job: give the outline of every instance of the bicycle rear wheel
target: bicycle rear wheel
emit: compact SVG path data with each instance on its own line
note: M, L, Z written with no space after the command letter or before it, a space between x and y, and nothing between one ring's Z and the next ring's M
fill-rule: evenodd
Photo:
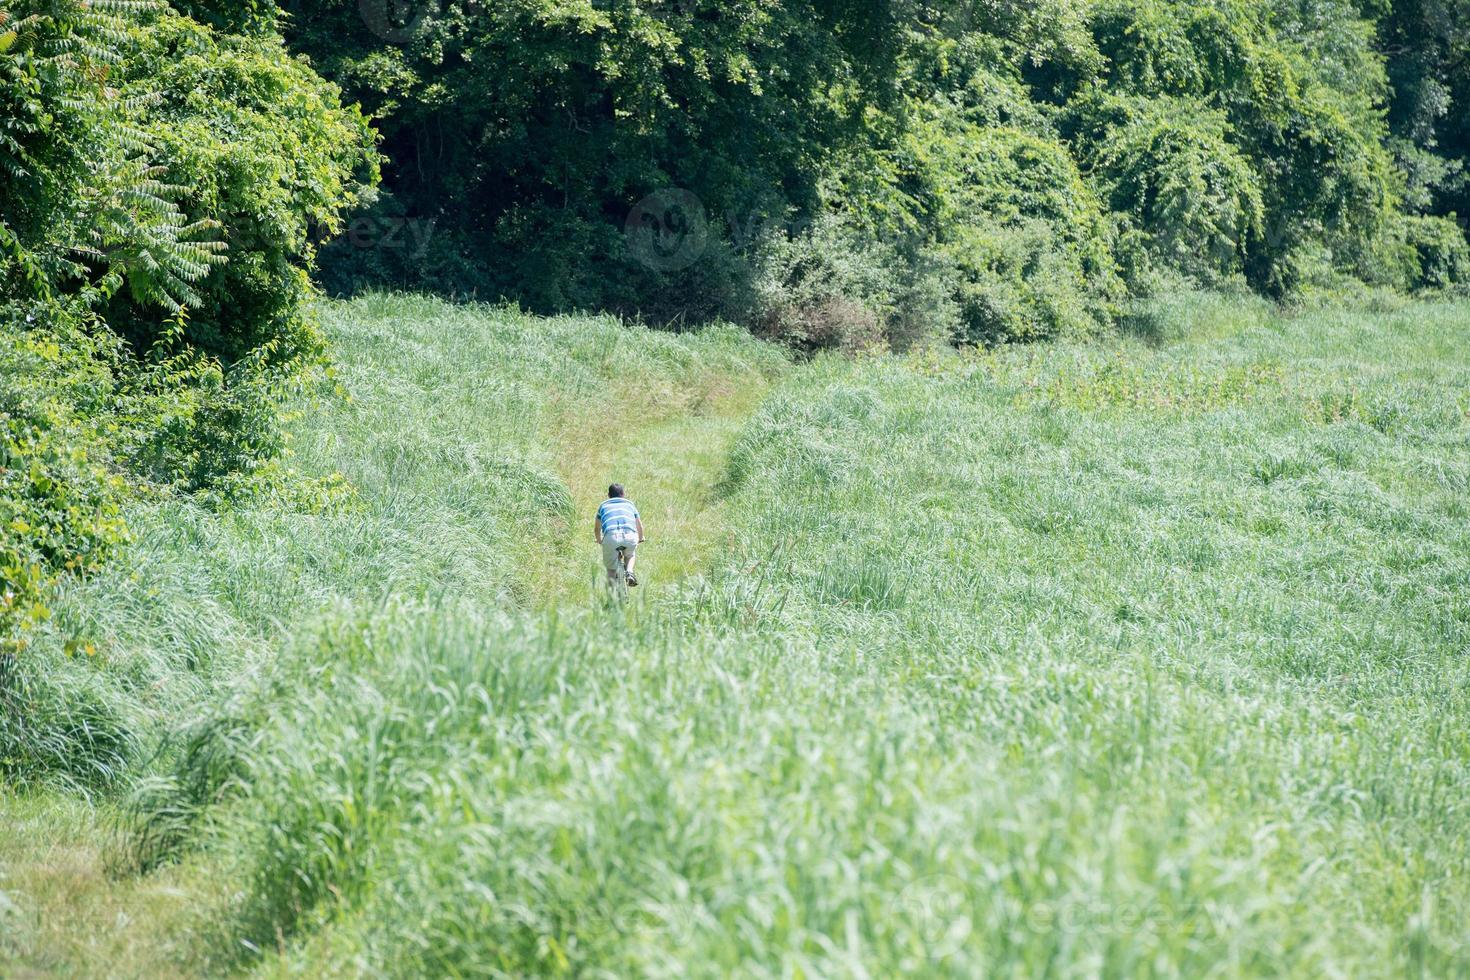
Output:
M619 601L627 600L628 594L626 559L626 552L624 548L616 548L617 558L612 576L609 581L609 588L614 597Z

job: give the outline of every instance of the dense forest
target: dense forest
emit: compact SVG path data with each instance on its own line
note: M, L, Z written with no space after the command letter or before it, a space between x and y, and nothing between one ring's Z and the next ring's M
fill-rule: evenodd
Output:
M129 492L187 492L214 499L285 484L283 404L330 385L331 366L311 306L318 291L406 288L515 304L532 311L605 310L673 327L725 319L802 350L1081 338L1148 324L1146 298L1185 285L1252 291L1288 304L1326 293L1450 291L1470 281L1463 215L1470 214L1470 10L1464 0L1209 0L1037 0L1025 3L810 0L355 2L279 5L261 0L7 0L0 12L0 527L0 631L13 649L47 612L48 584L98 566L127 534L118 503Z
M324 253L324 281L335 292L384 283L488 298L510 297L535 310L612 309L657 320L724 317L817 344L827 332L868 329L904 343L921 334L979 342L1097 331L1115 323L1124 302L1179 274L1213 286L1238 281L1275 297L1349 278L1408 290L1452 284L1466 275L1463 239L1444 219L1465 213L1470 10L1455 2L1359 7L1347 2L853 3L389 3L340 0L289 10L273 23L376 122L387 163L380 199L360 217L359 235ZM195 12L233 31L269 26L260 12L223 5ZM640 219L662 240L641 247L624 232Z

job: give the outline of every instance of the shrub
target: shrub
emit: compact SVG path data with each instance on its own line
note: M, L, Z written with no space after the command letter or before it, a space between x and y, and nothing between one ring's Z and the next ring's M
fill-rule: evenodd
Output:
M960 227L942 249L952 264L954 296L959 310L959 330L955 339L967 344L987 344L1094 335L1110 325L1111 311L1096 304L1094 297L1088 296L1086 278L1071 255L1055 246L1055 229L1046 222L1031 220L1007 228L973 224Z
M126 375L118 402L127 435L125 450L132 470L150 482L188 492L217 488L246 479L279 457L285 449L282 408L288 392L299 390L304 376L292 365L271 365L272 345L265 345L229 366L186 345L176 354L133 367Z
M1201 174L1212 171L1217 202L1194 209L1193 238L1220 222L1241 226L1256 207L1249 187L1259 187L1260 235L1247 236L1242 265L1254 286L1279 297L1301 282L1305 252L1324 245L1337 252L1332 263L1342 269L1360 268L1384 235L1396 204L1393 165L1385 146L1386 132L1375 105L1384 88L1381 63L1371 51L1372 28L1337 9L1330 37L1314 23L1277 24L1276 11L1266 2L1184 4L1146 0L1114 0L1097 8L1091 20L1096 43L1110 63L1106 84L1111 95L1179 98L1172 112L1145 123L1153 129L1172 115L1169 156ZM1152 169L1139 137L1127 136L1115 151ZM1203 140L1195 149L1180 144L1180 125ZM1212 108L1205 112L1194 99L1204 99ZM1152 183L1161 188L1165 175L1157 174Z
M1194 99L1177 97L1150 98L1096 95L1067 107L1067 128L1077 140L1083 164L1089 169L1112 210L1128 216L1142 232L1155 260L1210 285L1242 270L1246 249L1261 233L1265 207L1257 175L1232 140L1231 129L1223 113Z
M759 334L808 353L829 348L851 352L882 344L898 311L900 261L893 251L871 243L839 215L827 213L810 228L796 235L772 237L761 249L761 268L756 287L756 329Z
M868 113L862 146L832 174L823 191L828 207L842 214L853 231L846 252L877 254L897 269L886 331L904 348L939 333L964 344L1094 335L1110 327L1125 288L1112 249L1119 230L1080 175L1074 159L1051 126L1047 110L1033 98L1016 65L1018 38L1045 35L1041 8L1017 17L996 13L995 35L971 31L928 38L907 53L904 103L890 111ZM1074 36L1064 44L1039 46L1086 75L1090 61Z
M111 366L135 366L161 344L169 357L118 382L141 394L124 411L133 432L153 432L119 455L142 460L148 478L199 488L234 470L250 469L279 450L273 395L320 357L322 345L309 313L313 236L337 227L342 210L356 203L377 175L372 136L359 112L340 108L337 90L286 53L278 38L225 38L148 0L94 6L82 3L22 4L0 65L0 105L10 112L0 132L0 283L14 296L69 297L102 313L108 326L132 344Z
M112 470L101 414L95 410L110 396L111 376L104 362L112 346L72 308L10 305L0 309L0 482L0 658L25 647L25 629L48 618L47 592L62 576L94 572L126 536L120 513L121 482Z
M1470 285L1470 244L1454 217L1420 216L1407 216L1403 221L1405 240L1413 255L1413 273L1409 284L1415 289L1450 289Z
M75 0L52 3L23 0L0 13L5 49L0 65L0 283L8 297L48 298L56 294L81 295L91 303L126 286L140 303L164 307L197 300L192 287L222 260L223 245L214 239L217 228L207 217L192 221L176 204L182 189L167 182L149 157L147 140L128 117L146 111L146 99L125 100L111 83L114 67L132 48L131 21L162 6L149 0L121 0L98 7Z
M882 315L888 335L906 347L940 331L953 341L976 344L1096 335L1110 327L1125 289L1112 250L1118 230L1080 174L1074 161L1015 76L969 65L956 54L954 65L934 71L963 73L970 82L943 81L965 94L953 99L920 85L899 114L875 116L868 121L870 145L834 174L826 189L828 207L840 214L845 233L830 251L843 257L815 279L823 289L841 292ZM858 286L837 270L843 262L890 267L882 290ZM994 125L997 119L1010 119L1019 125Z
M914 137L939 150L932 177L941 186L936 249L952 275L958 311L958 339L969 344L1093 335L1110 327L1122 289L1110 248L1112 230L1094 195L1084 184L1072 158L1058 141L1004 127L979 128L940 115Z
M322 351L320 338L308 312L313 291L308 274L315 255L314 238L340 229L342 213L356 204L378 176L373 136L360 112L340 107L338 90L315 75L307 64L289 56L277 37L227 37L179 16L152 18L125 66L122 96L144 106L131 121L147 136L153 161L170 184L183 188L179 204L190 216L218 223L230 248L229 261L198 284L183 339L230 364L266 347L269 356L256 359L271 364L314 358ZM166 328L154 309L130 291L117 293L107 310L109 323L146 351Z

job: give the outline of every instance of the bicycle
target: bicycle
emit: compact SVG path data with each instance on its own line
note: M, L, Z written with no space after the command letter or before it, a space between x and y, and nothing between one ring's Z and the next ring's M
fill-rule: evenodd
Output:
M609 584L614 596L620 601L627 600L629 584L628 586L627 551L627 546L619 546L614 549L617 556L617 564L614 570L614 575Z

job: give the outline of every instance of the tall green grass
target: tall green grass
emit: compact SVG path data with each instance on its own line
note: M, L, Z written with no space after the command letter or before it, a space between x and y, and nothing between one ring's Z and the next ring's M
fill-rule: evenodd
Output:
M1167 347L1013 349L967 358L818 365L768 403L733 452L729 480L754 564L778 541L781 595L759 619L765 630L808 637L939 726L965 764L995 766L1013 799L1034 791L1057 818L1026 821L1015 845L999 849L989 835L1012 811L966 789L949 802L957 810L936 896L968 935L933 968L1031 973L1046 969L1333 973L1461 972L1466 969L1467 805L1451 788L1465 779L1470 747L1464 736L1470 638L1470 539L1463 488L1470 461L1470 310L1462 306L1416 307L1377 317L1336 309L1287 320L1263 317L1220 340ZM1040 886L1020 903L1084 909L1081 923L1016 932L997 918L1009 873L1034 873ZM1123 914L1145 916L1146 928L1107 928ZM902 819L895 839L912 840L923 821Z
M391 599L452 597L493 609L528 603L538 555L527 547L564 533L572 518L572 496L556 469L557 438L570 417L624 416L631 427L689 408L682 394L761 380L780 371L784 358L733 328L675 336L597 318L544 319L405 296L383 295L323 308L337 361L337 392L306 408L288 463L299 472L282 493L212 510L177 496L138 501L126 515L139 540L110 573L71 587L54 602L56 617L26 655L24 713L0 729L32 763L17 774L23 783L106 788L159 750L157 734L216 701L235 681L273 662L277 649L344 607L371 607Z
M347 388L359 396L300 443L303 468L344 471L360 489L356 504L330 515L288 515L275 508L166 523L211 529L194 561L213 569L218 616L234 619L248 673L179 737L170 776L152 789L141 840L150 863L192 845L217 856L241 893L206 942L225 966L271 975L1260 975L1440 976L1470 973L1470 810L1460 789L1470 774L1470 527L1470 306L1414 306L1386 314L1324 309L1288 319L1251 305L1232 320L1215 304L1150 342L814 362L791 371L744 428L719 479L724 530L708 572L625 610L565 601L548 613L527 612L502 561L522 534L559 534L548 451L522 417L571 398L598 398L626 340L669 386L775 373L765 353L730 335L652 339L606 322L549 323L398 299L335 308ZM522 469L496 484L444 447L484 441ZM525 396L475 400L463 388L514 392L506 378L530 378ZM127 608L100 592L77 608Z

